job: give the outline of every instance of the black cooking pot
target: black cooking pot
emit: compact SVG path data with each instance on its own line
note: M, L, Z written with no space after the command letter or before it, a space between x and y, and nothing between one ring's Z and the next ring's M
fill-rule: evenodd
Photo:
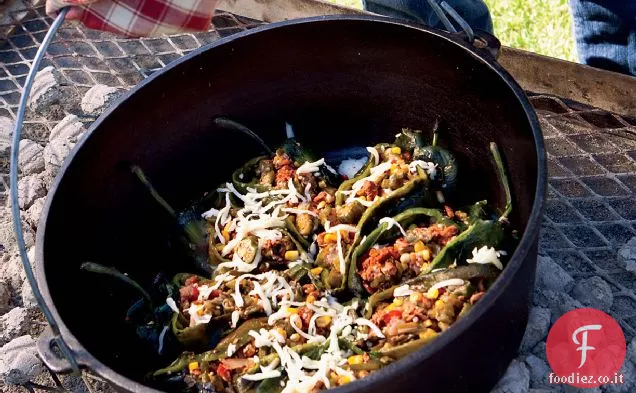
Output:
M535 269L538 237L546 180L544 145L538 121L523 91L486 50L474 47L459 36L376 17L343 17L315 18L268 25L215 42L175 62L141 83L98 119L67 160L50 193L38 231L37 250L38 284L77 360L126 392L152 392L142 378L148 372L170 362L145 348L124 320L124 313L137 296L126 287L79 271L84 260L113 265L147 287L158 270L170 273L193 269L187 258L171 244L173 220L158 207L123 164L135 163L143 168L161 194L177 208L185 208L194 199L230 177L231 171L259 152L259 146L243 134L216 128L212 120L219 115L233 118L253 128L272 147L284 140L284 121L293 124L298 138L321 154L348 146L365 146L389 140L404 126L429 131L439 116L449 129L442 140L459 156L461 191L453 202L458 205L484 198L499 207L505 202L487 146L494 140L501 148L509 170L515 207L510 221L524 234L519 246L497 282L471 312L425 348L364 379L339 388L340 392L364 391L373 392L402 391L486 392L496 383L515 354L526 326ZM39 345L43 358L54 371L68 370L66 362L54 356L46 339Z

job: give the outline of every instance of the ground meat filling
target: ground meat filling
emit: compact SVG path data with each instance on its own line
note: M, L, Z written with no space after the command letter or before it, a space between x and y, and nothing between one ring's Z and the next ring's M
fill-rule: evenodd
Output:
M273 164L276 171L275 182L275 188L287 188L288 183L289 179L293 179L296 171L294 167L293 162L288 155L279 151L276 154L273 159Z
M400 253L393 247L385 247L379 249L373 248L363 257L362 268L360 275L363 281L363 285L371 294L379 289L387 288L397 283L404 278L405 269L400 260Z
M416 276L432 261L439 251L443 247L459 233L457 226L448 226L440 224L435 224L428 227L416 227L409 230L406 237L401 237L396 240L393 245L380 248L372 248L362 256L358 269L364 287L370 293L389 288Z

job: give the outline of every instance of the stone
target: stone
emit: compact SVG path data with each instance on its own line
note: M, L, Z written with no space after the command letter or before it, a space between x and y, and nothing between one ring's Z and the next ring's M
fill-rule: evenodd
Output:
M547 363L548 361L547 362L546 342L542 341L533 348L532 353L534 355L539 358L543 360Z
M607 282L600 277L594 276L589 278L578 281L575 286L572 292L572 296L577 300L581 302L584 306L599 309L605 312L609 312L613 302L613 294L611 288Z
M492 391L490 393L527 393L529 389L530 377L529 371L524 362L516 359L513 359L505 374Z
M77 116L70 114L63 118L51 131L49 137L49 141L51 142L62 139L71 143L75 143L79 141L85 132L86 131L83 124L79 120Z
M619 374L623 374L623 383L613 384L609 384L603 385L602 389L606 393L633 393L636 389L636 365L630 361L626 361L620 369Z
M11 293L10 288L8 283L0 278L0 315L4 314L11 309Z
M549 365L542 359L536 356L531 354L525 358L525 363L529 371L530 377L530 386L534 388L543 387L548 387L549 383L548 376L552 371Z
M14 126L13 120L9 118L4 116L0 116L0 156L8 156L10 151L12 141L12 137Z
M83 112L89 115L98 115L112 103L121 93L117 88L112 87L101 84L97 84L90 88L85 94L81 102L81 107Z
M636 363L636 338L633 338L631 342L629 344L627 348L627 359L631 360L635 365Z
M574 280L562 267L552 260L552 258L545 256L539 256L538 259L536 278L537 286L544 289L548 290L564 292L568 293L574 287Z
M19 204L21 209L25 210L29 208L38 198L43 198L46 194L46 189L44 183L40 177L36 175L31 175L26 177L21 178L18 182L18 188Z
M550 309L539 307L533 307L530 312L528 323L521 345L521 352L528 352L540 342L546 338L549 330L551 318L551 313Z
M0 380L4 380L5 384L22 385L30 381L45 370L43 365L37 354L36 343L29 335L23 335L12 340L0 348Z
M625 266L626 270L636 274L636 237L633 237L619 250L619 254Z
M49 137L49 143L44 150L44 158L45 166L49 176L55 176L66 158L73 148L79 139L83 136L85 129L83 125L75 115L68 115L57 124L53 129Z
M38 224L41 214L44 208L46 198L43 197L36 200L33 203L27 210L26 212L23 212L23 217L25 221L33 227L36 228Z
M44 148L35 142L27 139L20 140L19 151L19 163L21 174L25 176L40 173L45 169L44 154Z
M61 91L61 86L59 83L59 74L52 66L48 66L38 72L34 79L32 88L28 104L31 110L35 112L39 112L51 105L58 102L62 96Z
M0 277L4 277L10 285L11 288L15 291L19 291L22 287L23 282L26 280L26 275L19 255L17 252L12 255L9 258L6 262L0 265ZM35 247L31 247L27 253L30 261L34 261L35 251Z
M574 299L566 293L547 290L536 290L535 288L534 303L550 309L551 313L551 324L554 324L559 317L568 312L578 308L583 308L583 305L579 301Z
M27 309L31 309L38 308L38 305L28 280L24 280L20 294L22 302L22 307Z
M26 333L29 325L29 320L27 310L21 307L17 307L0 317L0 345L3 345L13 339Z
M602 393L602 391L599 387L589 388L578 388L570 385L564 384L563 387L563 391L566 393L583 393L581 392L588 393Z

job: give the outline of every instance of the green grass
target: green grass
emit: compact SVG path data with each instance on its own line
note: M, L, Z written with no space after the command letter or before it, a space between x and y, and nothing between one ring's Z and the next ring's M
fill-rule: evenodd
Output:
M568 0L485 0L491 11L494 24L495 34L504 45L522 49L549 56L572 61L576 61L576 56L574 42L572 34ZM326 0L334 3L357 8L361 8L361 0Z

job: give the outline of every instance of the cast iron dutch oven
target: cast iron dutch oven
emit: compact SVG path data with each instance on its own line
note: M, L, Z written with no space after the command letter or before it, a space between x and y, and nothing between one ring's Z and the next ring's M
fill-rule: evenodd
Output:
M235 119L255 130L272 147L284 140L284 121L294 125L298 138L321 154L345 147L370 145L391 139L403 126L429 132L438 116L448 125L444 141L458 156L462 188L455 205L486 199L501 207L504 201L487 145L494 140L502 150L512 185L514 209L511 221L524 237L499 279L469 315L423 349L363 379L339 388L338 392L367 391L488 392L514 357L526 326L535 270L539 229L546 182L545 150L537 118L523 91L488 51L469 44L460 36L377 17L344 16L311 18L269 25L223 39L190 54L148 78L102 115L68 158L49 195L37 239L38 282L66 340L81 365L91 369L125 392L153 392L142 376L171 362L144 347L124 320L124 313L137 296L124 286L81 272L78 266L86 260L114 266L147 286L158 271L172 273L192 269L182 252L171 246L173 220L155 203L125 167L127 162L141 166L162 195L177 208L186 208L191 201L230 177L231 171L259 153L259 146L242 134L216 128L213 120L220 115ZM55 371L68 370L66 362L56 357L45 340L39 348L48 365Z

